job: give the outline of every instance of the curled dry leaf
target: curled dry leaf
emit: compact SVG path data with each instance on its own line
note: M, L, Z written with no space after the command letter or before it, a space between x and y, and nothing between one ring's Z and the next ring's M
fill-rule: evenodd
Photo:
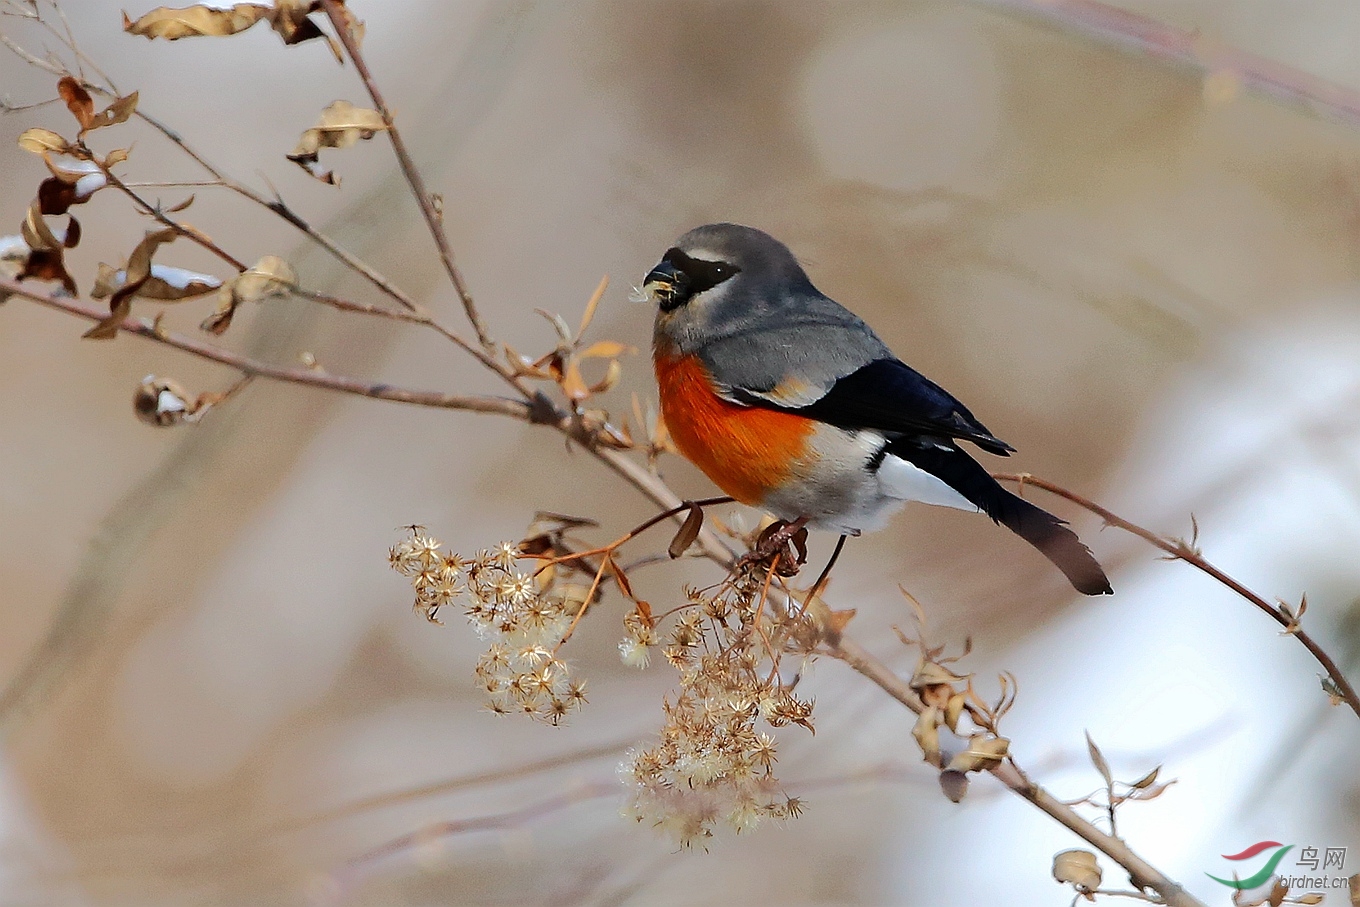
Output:
M58 134L50 130L35 127L24 131L19 137L17 141L20 148L35 154L56 153L67 153L70 147L66 140Z
M41 213L45 215L67 214L72 205L85 203L99 190L108 186L108 177L96 162L89 160L44 154L43 158L52 176L41 183L38 190L37 199Z
M64 261L64 251L78 244L81 232L79 222L73 217L69 217L67 226L59 237L44 218L39 200L35 200L30 206L21 229L21 238L29 250L27 258L16 279L22 280L30 278L60 282L67 293L75 296L78 292L75 281L66 268Z
M942 761L939 734L939 726L941 722L941 712L936 706L927 706L919 715L913 727L912 734L922 752L924 761L940 768Z
M1061 852L1055 855L1051 872L1058 882L1072 885L1080 893L1089 899L1093 899L1093 892L1098 889L1102 878L1102 873L1094 853L1085 850L1075 849Z
M73 77L66 75L58 81L58 93L79 124L81 135L92 130L122 123L128 120L135 111L138 100L138 93L134 92L127 96L116 98L111 104L98 114L94 113L94 102L88 91Z
M389 128L381 116L376 110L355 107L347 101L337 100L323 110L315 126L303 132L296 147L287 156L314 177L329 184L335 185L338 181L333 172L319 166L319 150L324 147L340 149L350 147L362 139L370 139L378 132Z
M220 288L223 282L216 277L179 268L157 264L152 264L147 278L135 292L136 297L171 302L198 297ZM100 262L95 284L89 296L94 299L107 298L125 286L127 281L127 271L117 269Z
M325 38L332 53L338 62L343 63L343 56L335 41L326 36L316 24L308 18L309 13L319 8L319 4L312 0L276 0L274 8L268 17L275 32L280 35L286 45L292 45L316 38Z
M237 307L244 302L259 302L272 297L286 294L296 283L296 273L286 261L276 256L267 255L220 287L217 310L200 325L203 330L220 335L229 327Z
M215 9L205 6L194 6L182 8L159 7L132 21L123 13L123 29L128 33L173 41L187 37L232 35L248 29L262 19L270 17L273 12L272 7L239 2L229 9Z
M58 93L78 123L82 134L89 128L94 116L94 104L91 96L78 81L69 75L60 77L58 84Z
M953 757L946 767L946 771L972 772L991 769L1000 764L1008 753L1009 743L1008 738L976 734L969 738L967 749Z
M689 512L685 520L668 547L668 554L671 559L675 559L681 556L696 540L702 528L704 519L703 508L691 502L689 506Z
M126 122L135 112L139 98L139 93L135 91L129 95L117 98L106 108L94 116L87 130L97 129Z
M175 229L165 229L160 231L148 232L135 248L129 258L122 284L110 294L110 315L86 332L83 337L91 339L109 339L115 336L119 325L130 313L132 299L152 277L152 258L159 246L174 241L178 234Z

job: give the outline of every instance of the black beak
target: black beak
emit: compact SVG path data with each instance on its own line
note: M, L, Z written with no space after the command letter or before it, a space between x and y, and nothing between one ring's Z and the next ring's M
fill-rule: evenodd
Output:
M650 289L664 312L676 308L689 298L689 288L690 278L682 271L678 269L669 261L663 260L647 274L643 285L645 289Z
M669 262L663 260L648 273L644 281L644 286L656 283L667 285L673 285L680 281L681 273Z

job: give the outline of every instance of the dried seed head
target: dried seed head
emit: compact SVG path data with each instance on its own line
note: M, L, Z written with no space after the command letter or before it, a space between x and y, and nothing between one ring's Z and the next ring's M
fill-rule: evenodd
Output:
M168 427L190 421L195 409L192 396L173 380L149 375L141 382L134 395L134 411L140 420L153 426Z

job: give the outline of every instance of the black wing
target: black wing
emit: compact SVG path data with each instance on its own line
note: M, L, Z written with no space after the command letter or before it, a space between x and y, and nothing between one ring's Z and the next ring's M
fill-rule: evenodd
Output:
M733 396L742 403L792 412L847 429L874 429L891 434L903 434L966 440L991 453L1006 456L1015 449L997 438L961 403L943 389L899 360L886 358L873 361L835 382L825 394L813 403L800 407L781 406L762 396L736 390Z

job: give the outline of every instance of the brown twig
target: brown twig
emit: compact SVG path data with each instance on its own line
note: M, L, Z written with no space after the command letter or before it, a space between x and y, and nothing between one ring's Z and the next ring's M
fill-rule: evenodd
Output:
M483 323L472 296L455 262L443 224L442 213L436 210L435 203L409 153L387 105L350 30L347 18L336 0L321 0L322 7L328 16L339 40L356 69L377 110L387 127L386 131L400 166L438 250L443 265L483 349L489 353L496 348Z
M486 395L463 395L403 388L380 382L368 382L315 369L285 367L259 361L184 335L157 329L153 322L139 318L127 318L119 327L120 331L146 338L208 360L228 366L243 373L295 384L361 396L428 407L498 414L526 421L552 421L542 414L542 404ZM40 292L10 278L0 277L0 294L12 294L83 319L97 322L106 317L106 311L73 299ZM557 418L566 419L565 415L557 413Z
M1300 628L1297 615L1289 615L1212 564L1192 545L1182 539L1165 537L1122 518L1102 506L1051 482L1026 474L993 474L997 480L1016 483L1022 486L1033 486L1063 498L1101 517L1106 523L1139 537L1166 553L1171 559L1180 560L1202 571L1246 600L1284 628L1285 634L1297 638L1323 669L1340 694L1356 714L1360 717L1360 697L1333 660L1311 636Z

